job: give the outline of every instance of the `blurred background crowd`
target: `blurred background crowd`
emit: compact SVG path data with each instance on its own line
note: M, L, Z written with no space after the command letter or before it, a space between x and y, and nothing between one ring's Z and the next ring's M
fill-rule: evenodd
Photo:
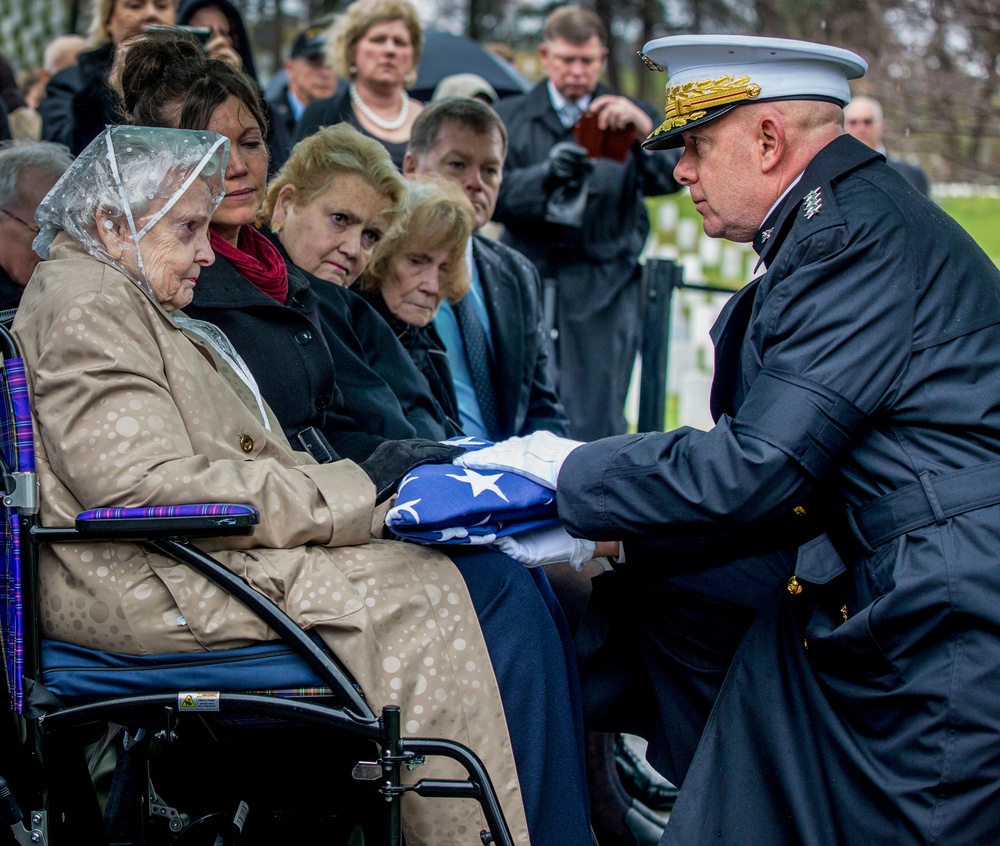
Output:
M661 0L597 1L589 4L609 26L609 47L606 74L610 88L658 104L660 80L635 61L635 52L652 37L689 32L747 32L849 45L867 59L871 68L857 90L882 102L888 145L896 155L920 162L933 183L995 183L1000 181L1000 131L997 120L1000 79L1000 16L990 0L889 0L876 4L861 4L847 0L804 4L791 0L682 0L668 3ZM424 63L470 61L446 35L461 35L511 60L529 80L541 75L536 49L544 19L556 3L490 0L423 0L417 5L428 34ZM0 54L14 67L21 91L30 102L36 101L45 79L67 58L45 54L52 38L78 32L92 41L87 0L0 0ZM259 79L266 84L283 68L295 35L312 22L322 22L347 7L343 0L233 0L244 20ZM421 66L417 85L410 92L417 100L428 98L433 88ZM9 111L11 92L3 90ZM502 97L511 89L497 88Z

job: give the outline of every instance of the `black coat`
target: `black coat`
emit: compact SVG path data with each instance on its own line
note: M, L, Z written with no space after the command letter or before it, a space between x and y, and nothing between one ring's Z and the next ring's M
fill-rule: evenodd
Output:
M521 436L540 430L547 430L562 436L567 434L568 422L554 387L549 343L543 331L540 286L536 269L526 258L505 245L476 234L473 238L473 258L479 274L500 372L503 376L498 387L498 401L504 437Z
M337 404L336 371L320 324L318 299L311 288L308 276L294 266L289 266L289 288L285 304L280 304L248 281L223 256L217 256L215 262L202 270L195 289L193 302L183 310L188 316L215 324L226 334L255 377L263 396L281 422L287 437L296 448L301 448L297 436L301 429L312 426L327 431L329 416L336 416L331 407Z
M24 289L17 285L6 271L0 266L0 311L17 308L19 304Z
M309 104L298 123L293 136L293 145L304 138L316 133L321 128L347 122L363 134L376 140L387 149L394 164L401 170L407 146L406 142L390 142L372 135L362 127L355 114L349 96L349 86L346 84L331 97L318 99Z
M965 232L861 143L844 135L819 153L754 241L768 272L730 299L712 333L717 348L712 400L715 428L613 438L583 446L569 456L559 477L558 510L573 531L595 538L625 538L626 566L613 582L625 587L610 623L636 635L623 659L645 667L658 715L676 711L676 678L694 679L715 656L703 651L687 657L682 639L663 640L671 591L677 608L700 607L704 617L687 621L702 628L727 627L731 598L754 592L757 608L690 763L670 745L693 746L677 724L647 720L651 760L684 783L662 843L779 844L1000 843L1000 567L1000 272ZM795 581L786 588L764 558L697 570L701 562L684 557L684 535L760 525L796 512L817 515L822 532L796 549ZM772 551L780 555L791 536L775 532ZM767 600L766 582L778 589Z
M458 424L442 409L425 377L416 366L387 323L366 300L352 290L321 280L315 280L313 287L319 297L321 321L327 341L337 368L337 381L346 402L346 410L362 429L378 432L386 440L419 437L440 440L462 434Z
M564 127L552 106L544 79L525 95L501 100L495 107L508 128L509 145L494 219L506 226L502 241L520 252L536 265L542 278L551 275L561 279L571 276L586 265L599 265L605 286L589 293L596 307L612 299L630 279L649 232L649 221L643 198L676 192L680 187L671 174L678 155L643 152L636 141L627 162L621 163L608 159L594 160L583 227L576 229L545 222L544 213L550 190L546 182L546 156L555 143L574 140L573 129ZM646 104L636 102L658 125L657 113ZM613 93L601 84L595 91L593 97Z
M458 433L445 424L436 424L434 405L426 388L421 392L417 378L404 394L406 410L388 385L355 350L360 344L351 323L352 309L347 305L349 298L330 290L339 287L318 279L286 261L289 274L289 291L284 305L254 287L226 259L218 256L215 263L201 271L193 303L183 310L188 316L210 322L223 330L255 376L263 396L281 422L287 437L298 448L300 431L311 426L319 429L338 456L362 462L382 440L421 437L441 439ZM410 362L404 351L400 349L394 359ZM398 347L395 337L386 328L385 337ZM401 380L406 373L418 375L411 365L411 371L399 370ZM376 314L367 319L382 322Z
M83 52L79 55L77 64L56 73L46 85L46 96L39 105L38 111L42 119L42 140L65 144L75 156L88 146L104 129L106 125L119 123L121 119L117 111L115 99L105 81L113 61L114 47L110 42L93 50Z
M284 84L276 97L267 100L272 122L271 131L271 139L269 144L270 160L270 172L277 172L289 157L292 148L296 122L292 108L288 98L288 86Z
M898 172L919 191L926 196L930 196L930 186L928 177L922 168L918 165L907 162L903 160L887 157L887 164Z
M358 293L368 302L393 333L427 383L434 398L452 421L458 421L457 401L447 354L442 341L432 322L425 326L417 326L406 323L393 314L379 291L363 290Z
M509 146L494 219L505 225L503 241L533 262L545 284L555 285L556 368L559 397L569 418L571 435L583 441L627 431L623 409L638 345L639 257L650 231L644 197L674 192L680 188L671 174L678 154L644 152L636 140L626 161L594 160L581 229L547 222L544 217L551 190L545 158L555 143L574 140L573 129L564 127L551 104L545 80L524 95L499 101L496 108L508 128ZM650 106L637 102L657 126L659 118ZM594 97L613 93L598 85Z

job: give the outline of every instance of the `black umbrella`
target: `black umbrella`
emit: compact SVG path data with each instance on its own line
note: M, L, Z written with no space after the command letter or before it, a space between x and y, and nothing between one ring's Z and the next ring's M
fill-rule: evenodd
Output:
M463 73L474 73L486 79L494 88L500 98L526 92L533 84L512 65L468 37L437 30L425 30L424 35L424 45L415 86L409 91L410 95L419 101L428 102L441 79L452 74Z

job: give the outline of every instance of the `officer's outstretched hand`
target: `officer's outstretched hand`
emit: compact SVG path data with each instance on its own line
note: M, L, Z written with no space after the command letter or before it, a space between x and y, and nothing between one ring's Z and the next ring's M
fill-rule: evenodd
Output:
M383 441L360 466L375 484L377 493L377 502L381 503L393 493L404 475L419 465L432 462L445 463L466 452L463 448L427 439L415 438L409 439Z
M529 568L567 561L578 572L594 556L596 547L595 542L571 537L562 525L554 525L534 529L512 535L499 538L495 544L505 553Z
M453 463L474 469L497 470L516 472L550 489L555 490L558 476L563 463L570 452L584 444L582 442L561 438L546 431L539 431L523 437L514 437L483 449L467 452L455 459Z

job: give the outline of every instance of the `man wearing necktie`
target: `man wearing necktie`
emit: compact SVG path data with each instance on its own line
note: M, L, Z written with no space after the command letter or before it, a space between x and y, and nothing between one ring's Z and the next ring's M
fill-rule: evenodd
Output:
M654 108L615 94L599 82L607 53L607 31L600 18L588 9L565 6L548 16L539 53L547 78L523 96L503 99L495 105L511 136L505 178L499 194L495 219L506 226L503 241L532 260L547 288L555 285L554 343L559 394L569 418L571 436L584 441L627 431L624 406L638 344L640 294L638 258L648 236L649 224L643 198L677 191L680 187L671 174L676 155L651 156L638 145L659 121ZM573 128L581 114L595 113L600 130L632 130L635 139L625 161L590 159L576 141Z
M469 293L454 306L443 301L434 324L445 345L456 392L462 429L468 435L497 440L541 430L567 435L567 420L553 386L548 342L542 330L538 277L533 265L515 251L477 233L470 240L466 259L471 283ZM476 99L451 97L436 101L424 109L414 125L403 167L404 175L435 174L459 182L474 207L477 229L491 219L502 180L507 138L504 124L490 107Z

